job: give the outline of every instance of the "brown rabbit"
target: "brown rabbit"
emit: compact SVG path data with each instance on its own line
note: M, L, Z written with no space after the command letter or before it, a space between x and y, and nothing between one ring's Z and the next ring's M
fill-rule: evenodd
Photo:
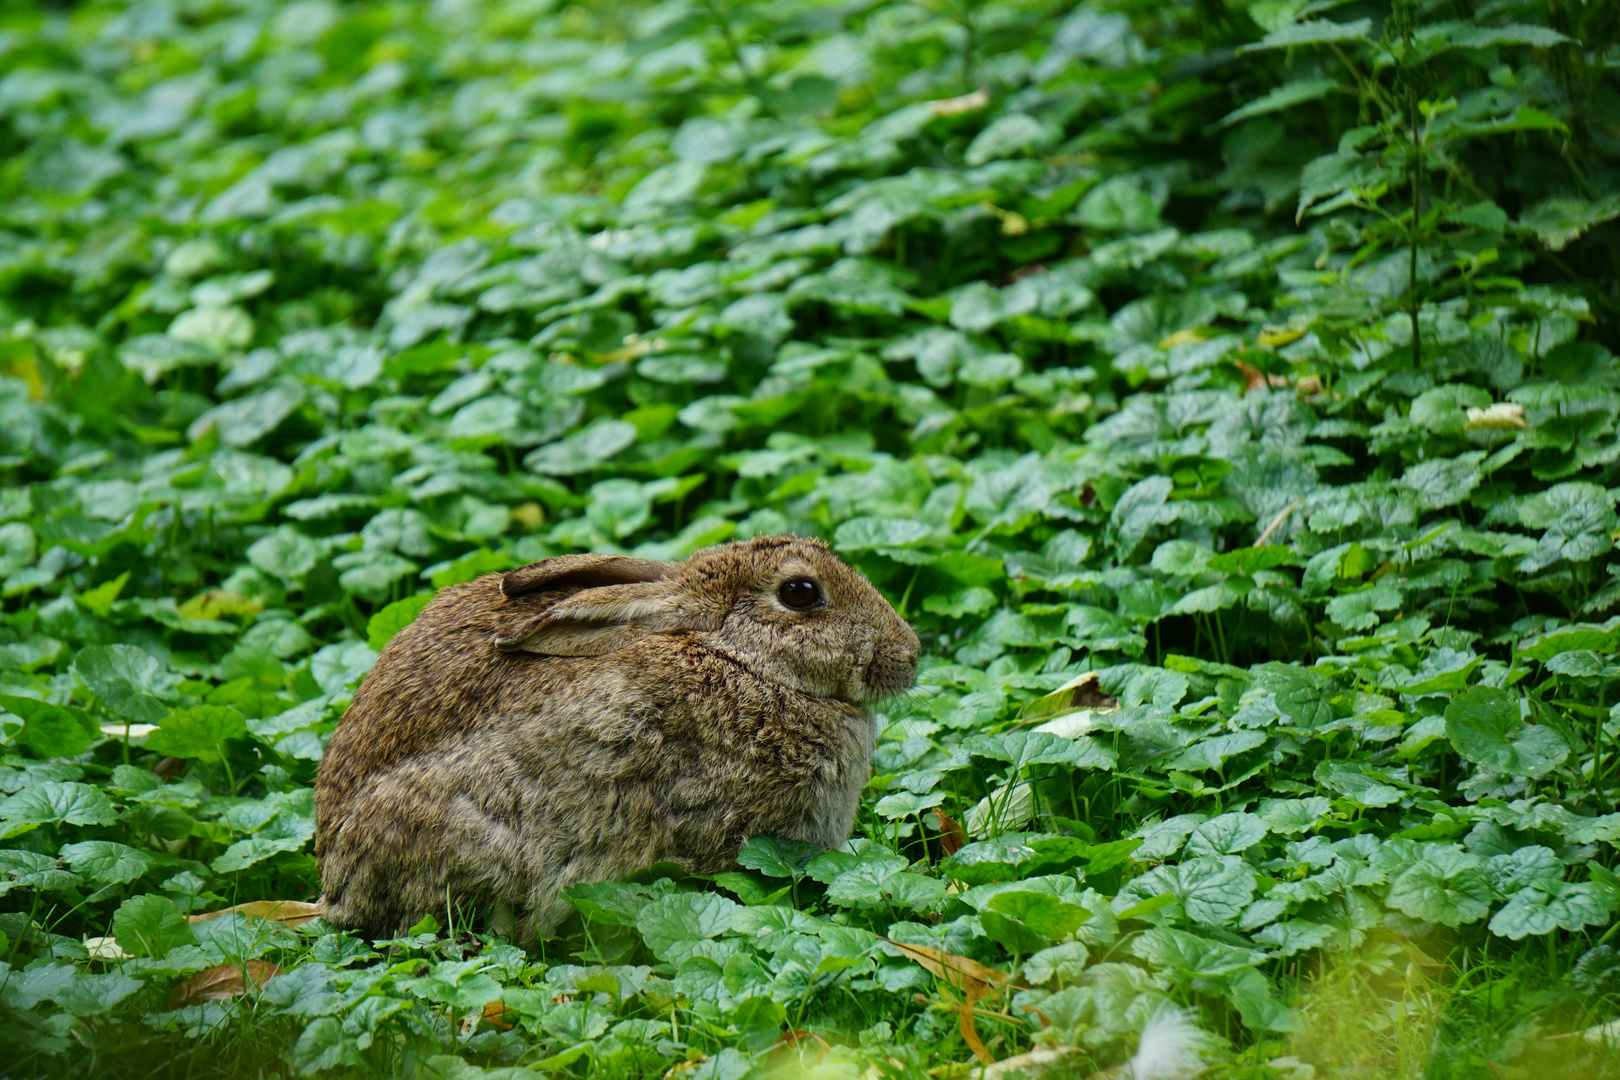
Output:
M699 874L725 870L747 837L769 833L834 848L848 838L876 737L866 703L905 691L920 655L917 636L868 582L815 539L761 537L699 551L680 564L601 555L561 556L445 590L385 648L339 725L321 763L316 786L317 845L326 919L379 936L396 934L427 914L478 905L499 925L511 914L519 935L546 934L569 911L557 893L571 883L615 878L658 861L674 861Z

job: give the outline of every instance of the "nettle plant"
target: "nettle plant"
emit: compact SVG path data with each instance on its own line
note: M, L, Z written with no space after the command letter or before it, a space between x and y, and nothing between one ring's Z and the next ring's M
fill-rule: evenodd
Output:
M966 1075L970 1063L1012 1058L1086 1074L1128 1059L1146 1027L1174 1028L1216 1075L1290 1077L1358 1066L1472 1077L1521 1055L1583 1067L1581 1040L1533 1041L1615 1015L1620 641L1617 482L1615 4L732 3L90 4L0 13L0 832L0 1008L16 1074L482 1075L535 1068L578 1075ZM378 651L440 588L556 553L597 549L668 560L727 539L788 530L825 537L911 619L928 653L913 691L887 705L855 840L833 853L755 837L732 872L697 880L670 866L569 891L579 919L526 948L448 912L393 942L367 942L316 920L311 783L326 741Z

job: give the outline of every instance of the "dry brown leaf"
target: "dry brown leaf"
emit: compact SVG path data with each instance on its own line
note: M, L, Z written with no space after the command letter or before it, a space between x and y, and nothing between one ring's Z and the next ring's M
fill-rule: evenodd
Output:
M1244 361L1239 360L1233 362L1244 378L1245 382L1244 393L1268 387L1280 388L1288 386L1287 377L1280 375L1269 375L1261 371L1255 366Z
M924 946L898 942L888 938L881 938L945 983L963 994L963 1000L957 1007L959 1018L959 1032L978 1060L985 1063L994 1063L994 1059L977 1033L974 1020L974 1003L990 992L991 987L1004 988L1013 984L1007 973L986 966L970 958Z
M903 943L884 937L880 939L900 950L902 954L918 963L931 973L956 989L965 990L969 984L975 982L1000 988L1010 984L1010 977L1007 973L986 966L970 958L925 946Z
M256 989L281 971L275 964L260 960L249 960L242 964L222 964L201 971L179 984L170 995L167 1007L171 1010L211 1000L220 1000L240 996L250 988Z
M964 827L936 806L933 811L939 826L941 847L945 855L952 855L965 846L967 839Z
M1090 709L1102 711L1112 710L1119 707L1119 702L1103 691L1100 686L1100 676L1096 671L1083 674L1068 684L1071 694L1069 705L1070 709Z
M320 905L314 902L289 901L257 901L240 904L222 910L189 916L189 921L193 923L203 922L233 913L246 917L264 918L284 923L289 926L298 926L322 915Z
M512 1028L515 1022L507 1016L508 1009L501 1000L497 1000L487 1003L482 1010L482 1018L490 1023L499 1030L508 1030Z

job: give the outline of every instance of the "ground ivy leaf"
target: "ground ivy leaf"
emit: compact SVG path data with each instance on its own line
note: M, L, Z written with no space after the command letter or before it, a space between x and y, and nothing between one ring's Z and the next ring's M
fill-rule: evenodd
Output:
M120 884L135 880L150 868L154 860L146 853L120 843L102 840L95 840L66 845L61 850L61 858L78 873L92 881L103 884Z
M84 682L112 711L132 723L152 724L158 722L169 709L159 695L159 687L164 671L164 664L149 653L129 645L114 644L91 646L81 650L74 662L74 670Z
M1568 747L1556 732L1542 725L1527 725L1521 720L1519 698L1493 687L1475 686L1454 698L1445 710L1446 737L1463 758L1499 774L1518 776L1539 776L1551 771L1568 756Z
M1189 856L1239 854L1263 840L1270 828L1265 819L1254 814L1237 812L1219 815L1197 826L1187 840L1184 851Z
M94 719L82 710L34 699L0 694L0 711L8 712L22 719L25 725L15 739L43 757L74 757L81 753L102 735Z
M1572 883L1549 881L1539 881L1515 893L1488 924L1492 933L1514 940L1551 933L1555 930L1578 931L1585 926L1606 923L1615 911L1615 898L1610 891L1598 888L1590 883Z
M227 706L201 705L187 709L177 710L164 717L159 728L146 737L146 748L162 755L218 762L225 740L246 737L248 733L247 723L238 711Z
M14 836L42 825L59 824L84 825L108 825L117 818L111 801L100 790L80 782L47 781L26 788L0 803L0 821L7 822L6 836Z
M677 963L696 953L698 943L716 937L730 927L733 916L742 906L721 896L703 893L674 893L651 900L637 916L635 924L648 946L662 960Z
M174 902L164 897L147 894L129 898L121 904L114 916L112 926L113 934L124 951L134 956L161 959L178 946L195 943L195 938L190 924Z
M1227 944L1169 927L1154 927L1145 931L1131 943L1131 953L1156 968L1165 969L1179 979L1224 977L1265 962L1265 955L1257 951Z
M823 851L818 844L766 835L754 837L744 843L738 853L737 860L740 865L760 872L769 877L796 879L804 874L806 865Z
M1491 899L1491 890L1479 857L1458 851L1431 845L1417 862L1402 872L1391 883L1385 902L1411 917L1452 927L1479 920L1488 912Z
M430 592L415 595L386 605L371 616L367 624L367 643L370 648L380 653L393 636L410 624L433 599L434 594Z

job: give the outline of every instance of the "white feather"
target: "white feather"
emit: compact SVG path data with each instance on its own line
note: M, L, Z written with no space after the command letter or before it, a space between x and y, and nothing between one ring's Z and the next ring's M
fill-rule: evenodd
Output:
M1144 1027L1137 1052L1130 1062L1131 1080L1175 1080L1192 1075L1204 1067L1202 1052L1208 1041L1208 1036L1197 1027L1188 1013L1177 1008L1164 1008L1155 1013Z

